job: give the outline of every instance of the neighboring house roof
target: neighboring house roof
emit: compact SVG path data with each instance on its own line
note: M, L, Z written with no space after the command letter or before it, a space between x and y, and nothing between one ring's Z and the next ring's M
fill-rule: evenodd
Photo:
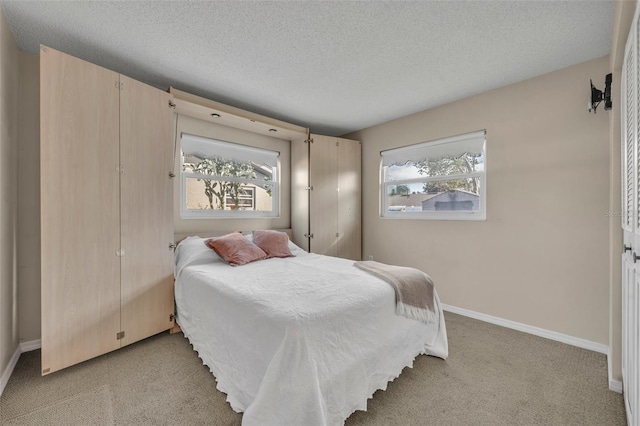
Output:
M463 196L459 198L460 200L467 199L479 199L479 195L469 191L459 189L456 189L430 195L434 195L422 201L430 200L434 202L443 200L448 201L454 198L458 198L458 194ZM455 197L451 196L455 194Z
M479 197L479 195L475 193L466 190L460 189L454 189L446 192L451 192L456 191L454 192L462 193L470 195L474 197ZM441 193L437 195L440 195L445 193Z
M479 195L465 190L455 189L440 193L428 200L423 201L422 206L422 211L445 211L466 210L478 210L479 206Z
M268 168L258 164L251 162L252 166L257 175L256 179L262 179L271 180L272 176L272 171Z
M436 194L418 193L420 194L400 195L392 195L388 197L388 204L391 206L421 206L423 202L440 194Z

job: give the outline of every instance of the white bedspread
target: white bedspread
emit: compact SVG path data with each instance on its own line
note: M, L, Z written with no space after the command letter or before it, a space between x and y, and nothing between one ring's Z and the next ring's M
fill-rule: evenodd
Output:
M447 358L448 350L445 323L437 293L435 299L438 322L427 324L395 315L395 292L389 284L353 266L353 261L307 253L290 243L295 258L264 260L237 267L226 265L198 237L190 237L179 245L176 251L176 282L175 291L179 325L201 358L217 379L217 389L227 394L227 400L235 411L244 412L242 425L277 426L341 425L354 410L365 410L367 401L377 389L386 389L387 383L397 377L405 366L411 366L418 353Z

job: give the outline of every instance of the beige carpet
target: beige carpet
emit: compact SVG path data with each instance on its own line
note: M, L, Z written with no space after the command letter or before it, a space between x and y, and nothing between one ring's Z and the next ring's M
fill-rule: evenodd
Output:
M114 425L113 413L110 395L107 384L102 387L67 398L53 402L49 405L43 406L38 406L33 410L8 420L3 419L2 424L6 426L49 425L61 425L68 424L71 420L76 424L80 424L88 426Z
M622 395L608 391L606 356L456 315L446 313L451 356L446 360L422 356L384 391L378 391L370 401L367 412L357 411L345 422L349 425L626 425ZM240 425L242 414L235 413L225 401L225 395L216 390L214 379L181 334L164 333L115 352L44 377L40 376L40 350L22 355L0 401L0 425Z

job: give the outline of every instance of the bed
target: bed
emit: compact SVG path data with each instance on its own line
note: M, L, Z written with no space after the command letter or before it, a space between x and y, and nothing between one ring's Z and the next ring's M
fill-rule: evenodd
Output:
M178 324L196 352L217 380L217 389L227 394L227 401L236 412L243 412L242 425L279 426L292 425L342 425L347 417L356 410L366 410L367 399L393 379L421 353L446 359L448 353L446 329L438 295L434 292L435 318L429 324L395 315L395 292L389 284L355 267L354 261L308 253L289 242L289 248L295 257L266 259L235 267L229 265L205 245L205 238L187 237L176 248L175 291Z

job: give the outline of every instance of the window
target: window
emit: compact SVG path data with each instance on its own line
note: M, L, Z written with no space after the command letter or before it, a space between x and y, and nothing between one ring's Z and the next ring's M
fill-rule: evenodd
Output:
M181 137L181 218L252 217L278 217L278 203L279 182L278 175L278 152L191 135L183 133Z
M387 218L431 219L442 220L486 220L486 174L485 130L459 136L397 148L381 152L382 161L381 166L381 217Z

